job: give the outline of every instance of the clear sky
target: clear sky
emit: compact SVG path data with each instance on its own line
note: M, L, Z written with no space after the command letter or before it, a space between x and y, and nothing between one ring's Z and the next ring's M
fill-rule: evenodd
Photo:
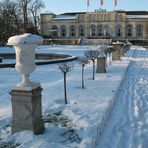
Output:
M45 7L43 11L42 9L42 12L49 11L54 12L52 13L58 14L68 12L83 12L87 10L87 0L41 0L45 3ZM115 9L118 10L144 10L148 11L148 0L117 0L117 5ZM107 10L108 11L113 11L114 9L114 0L104 0L104 6L103 4L102 8ZM89 0L90 5L89 6L89 11L94 11L96 9L100 8L100 0Z

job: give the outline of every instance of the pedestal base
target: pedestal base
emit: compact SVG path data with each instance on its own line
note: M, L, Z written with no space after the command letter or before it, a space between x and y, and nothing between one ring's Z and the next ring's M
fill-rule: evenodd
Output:
M12 97L11 102L12 100L12 117L13 115L12 125L11 129L13 133L25 130L31 130L35 133L33 134L42 134L44 130L44 125L42 117L41 97L41 93L42 89L39 84L35 86L31 87L14 87L11 91L10 93Z

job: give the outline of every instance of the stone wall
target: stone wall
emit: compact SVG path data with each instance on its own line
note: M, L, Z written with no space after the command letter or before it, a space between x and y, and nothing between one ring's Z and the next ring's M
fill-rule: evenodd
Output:
M82 39L81 45L102 45L103 44L107 45L111 45L112 40L110 39L89 39L83 38L85 39Z

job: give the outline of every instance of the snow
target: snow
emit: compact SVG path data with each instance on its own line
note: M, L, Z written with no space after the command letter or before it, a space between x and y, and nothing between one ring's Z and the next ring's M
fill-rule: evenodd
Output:
M148 15L128 15L125 17L130 19L135 18L139 18L137 19L142 18L140 19L146 18L144 19L148 18Z
M121 61L112 62L112 64L107 66L107 73L99 74L97 72L95 80L91 80L92 74L92 62L85 66L85 89L81 89L81 67L77 62L73 62L74 66L72 72L68 73L67 82L68 104L64 105L63 79L63 75L57 67L57 65L51 65L37 66L36 71L32 73L31 77L32 81L40 82L43 89L42 96L43 115L45 122L45 131L43 135L35 135L30 131L19 132L12 135L10 126L12 117L11 116L11 104L9 92L16 83L21 80L21 77L14 68L9 68L1 69L0 76L0 143L9 143L22 148L34 147L32 148L63 148L70 147L89 148L97 146L103 148L117 148L121 147L125 148L134 147L138 144L138 146L146 146L148 132L147 128L148 120L146 119L147 113L147 86L147 82L148 51L138 46L133 46L132 50L128 50L127 57L122 57ZM38 46L36 52L61 53L70 54L74 56L83 56L85 50L92 48L92 46L58 46ZM109 121L109 118L113 107L113 112ZM0 48L0 52L3 52L4 48ZM49 117L53 122L48 122ZM131 143L131 137L135 140ZM134 118L131 116L134 112ZM137 98L137 100L133 100L133 98ZM134 130L135 125L137 131ZM107 126L105 126L107 122Z
M35 35L29 33L25 33L21 35L16 35L9 38L8 41L8 45L13 45L28 44L39 44L43 43L43 38L41 36Z
M147 148L148 144L148 121L147 117L148 113L148 75L147 77L148 71L148 51L144 50L141 47L141 50L136 50L134 53L133 58L128 68L128 70L126 74L125 79L121 87L119 92L117 101L112 114L103 134L99 141L98 146L98 148ZM112 138L115 137L117 138Z

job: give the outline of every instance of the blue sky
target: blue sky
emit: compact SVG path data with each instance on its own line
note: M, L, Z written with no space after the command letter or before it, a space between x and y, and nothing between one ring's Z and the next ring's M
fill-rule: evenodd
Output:
M56 14L58 14L66 12L80 12L88 10L86 8L87 0L43 0L44 4L45 2L45 7L43 11L50 11ZM116 10L144 10L148 11L148 0L117 0L117 3ZM114 9L114 0L104 0L104 5L101 7L109 11L113 11ZM100 0L89 0L90 2L89 11L94 11L94 10L99 8L100 6Z

